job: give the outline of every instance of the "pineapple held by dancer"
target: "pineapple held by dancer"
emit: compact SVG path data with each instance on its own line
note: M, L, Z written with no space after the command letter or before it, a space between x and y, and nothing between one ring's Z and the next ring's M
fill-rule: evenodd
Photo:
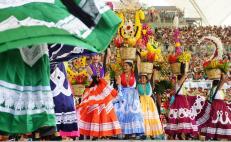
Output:
M153 138L157 137L163 134L163 131L159 116L157 108L155 103L151 96L152 94L152 88L150 82L149 83L147 74L141 74L140 77L140 82L137 86L138 91L140 98L142 113L144 118L145 134L147 136L149 136Z

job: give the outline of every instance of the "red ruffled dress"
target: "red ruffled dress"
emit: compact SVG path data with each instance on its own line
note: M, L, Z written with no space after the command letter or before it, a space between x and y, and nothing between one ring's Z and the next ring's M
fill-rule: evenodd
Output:
M107 84L107 83L104 79L100 79L99 83L96 86L89 88L86 89L83 97L83 100L78 107L79 115L79 124L80 134L88 136L100 137L105 136L110 136L117 135L121 133L121 128L115 112L113 107L113 103L112 102L117 95L117 91Z

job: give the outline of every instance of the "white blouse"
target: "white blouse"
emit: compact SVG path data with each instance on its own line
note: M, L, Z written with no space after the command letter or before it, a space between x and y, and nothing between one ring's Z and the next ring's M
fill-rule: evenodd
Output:
M185 84L184 82L179 92L178 93L178 95L185 95L186 91L185 93L186 89L185 88ZM175 87L176 91L178 91L178 89L181 87L177 84L176 85L176 89Z
M223 90L221 90L217 91L217 94L216 94L214 99L224 100L225 98L225 94Z

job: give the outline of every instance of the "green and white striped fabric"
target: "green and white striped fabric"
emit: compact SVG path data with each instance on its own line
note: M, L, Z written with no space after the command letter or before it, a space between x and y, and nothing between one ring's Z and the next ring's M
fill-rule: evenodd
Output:
M7 50L32 45L46 43L55 43L66 44L81 47L96 52L100 52L106 49L113 37L117 30L120 20L112 10L107 6L99 0L74 0L78 5L93 17L96 24L96 27L89 28L81 21L67 11L66 7L62 4L60 0L0 0L0 52L7 51Z
M0 131L3 132L13 134L20 134L32 132L42 127L47 126L56 126L55 120L54 109L53 96L51 91L50 82L50 64L46 45L40 45L27 48L23 48L11 50L0 54L1 67L0 76Z

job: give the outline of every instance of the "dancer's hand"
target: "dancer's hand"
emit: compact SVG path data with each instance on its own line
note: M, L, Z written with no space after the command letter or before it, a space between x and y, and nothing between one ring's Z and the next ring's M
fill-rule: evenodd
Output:
M121 85L121 77L119 75L116 79L116 81L117 85Z
M228 76L226 74L222 73L221 76L221 81L226 82L226 81L228 78Z

